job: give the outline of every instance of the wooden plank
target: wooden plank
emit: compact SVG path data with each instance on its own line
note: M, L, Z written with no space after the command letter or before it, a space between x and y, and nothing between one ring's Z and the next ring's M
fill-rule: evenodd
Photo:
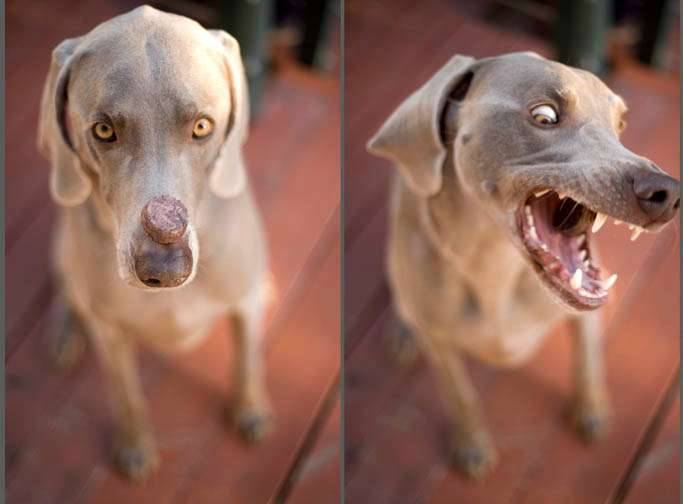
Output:
M297 478L294 488L287 501L292 504L325 503L335 504L340 502L340 440L339 435L341 411L339 401L326 419L324 428L313 449L306 459Z
M677 396L667 415L652 447L641 462L635 481L624 501L628 504L634 504L654 502L665 504L680 503L680 391Z

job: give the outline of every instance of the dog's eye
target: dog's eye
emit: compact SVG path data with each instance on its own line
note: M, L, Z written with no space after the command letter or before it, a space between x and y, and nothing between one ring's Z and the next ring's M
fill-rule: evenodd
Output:
M532 109L531 114L535 122L539 124L544 125L556 124L558 121L557 114L553 107L546 105L541 105Z
M96 139L107 142L112 142L116 140L116 136L113 127L106 123L102 122L99 122L94 125L93 130L93 134Z
M193 138L203 138L207 136L212 133L213 129L213 123L209 119L205 118L199 118L195 123L193 129Z

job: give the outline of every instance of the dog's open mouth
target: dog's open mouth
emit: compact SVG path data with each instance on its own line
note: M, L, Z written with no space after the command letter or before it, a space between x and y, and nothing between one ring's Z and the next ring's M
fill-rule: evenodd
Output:
M516 219L522 241L529 253L538 273L543 280L565 303L578 310L589 310L598 308L606 302L609 290L614 284L617 278L615 274L603 279L603 274L599 266L595 264L591 255L589 235L591 231L596 232L605 223L607 216L590 210L577 201L551 190L540 190L531 195L517 212Z

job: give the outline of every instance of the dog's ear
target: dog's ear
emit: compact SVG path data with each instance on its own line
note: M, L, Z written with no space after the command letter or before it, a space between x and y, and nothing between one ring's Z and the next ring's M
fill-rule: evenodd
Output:
M223 48L229 75L231 108L226 137L210 174L209 186L213 193L222 198L234 197L246 187L246 172L242 155L242 146L248 136L249 116L249 109L248 88L238 42L226 32L221 30L208 30L212 35L218 39Z
M74 206L83 203L88 197L92 189L92 183L83 170L80 160L76 154L70 138L66 122L68 97L67 91L74 54L81 40L80 38L65 40L53 50L50 68L43 92L39 116L38 139L38 150L51 162L50 191L53 198L57 203L66 206Z
M392 160L397 165L409 187L418 194L426 196L437 193L441 187L442 179L441 171L447 152L441 136L441 118L450 94L456 90L463 96L466 90L460 92L459 88L470 83L472 66L475 62L474 58L459 55L454 57L425 84L405 100L386 121L368 144L368 150L373 154Z

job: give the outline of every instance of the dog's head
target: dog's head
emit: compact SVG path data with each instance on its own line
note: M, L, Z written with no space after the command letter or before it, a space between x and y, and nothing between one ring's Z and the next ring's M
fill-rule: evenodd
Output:
M226 199L242 192L247 181L240 148L247 136L249 110L246 84L238 43L224 31L207 31L192 20L145 6L106 22L83 37L64 41L55 49L42 100L38 143L41 151L51 162L50 191L60 205L76 207L90 198L100 221L109 229L116 245L120 278L134 286L150 289L178 287L191 281L196 272L199 254L196 224L198 207L206 190Z
M560 302L583 311L603 305L616 276L604 279L590 251L590 234L598 231L608 216L631 225L634 240L642 230L657 231L673 218L679 207L679 184L652 162L629 151L619 141L626 110L625 102L591 73L550 61L532 53L515 53L481 60L457 55L421 88L403 102L369 143L370 152L395 161L409 189L425 197L436 195L442 188L442 170L455 170L455 182L472 203L501 223L532 264L544 283Z

